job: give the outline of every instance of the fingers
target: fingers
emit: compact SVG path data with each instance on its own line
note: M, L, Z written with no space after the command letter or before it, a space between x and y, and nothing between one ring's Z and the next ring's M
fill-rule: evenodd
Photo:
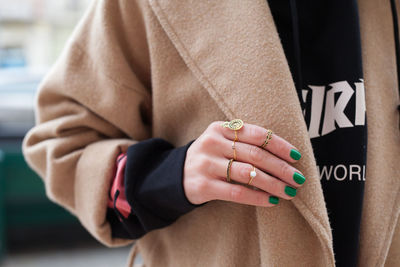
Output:
M305 181L304 175L288 163L297 161L300 157L294 157L293 151L297 149L287 141L277 135L273 134L264 150L261 146L267 136L267 130L262 127L246 123L241 129L236 131L238 139L235 143L235 151L232 146L235 135L235 131L222 126L221 120L211 123L204 133L196 140L193 152L194 157L198 159L196 164L189 164L185 173L186 181L196 178L207 186L191 186L195 189L193 195L204 196L208 199L217 199L252 205L268 207L276 205L280 198L289 200L296 196L297 190ZM229 171L232 183L226 182L228 163L234 156L236 150L236 160L232 163ZM255 165L256 176L252 180L251 186L246 186L250 178L250 173ZM190 183L186 182L188 188L190 189ZM191 190L187 190L190 196Z
M300 159L301 155L297 148L281 137L273 133L271 138L265 148L266 150L287 161L293 163ZM264 142L266 138L267 134L267 129L257 125L246 123L244 123L243 127L239 130L237 132L238 141L256 146L261 146ZM234 140L235 136L235 132L228 128L222 127L220 124L223 122L219 122L220 131L224 137L230 140Z
M297 193L297 188L301 185L292 185L284 182L268 174L257 168L255 168L256 174L252 181L251 185L260 189L270 194L287 200L291 200ZM250 164L238 161L233 161L230 168L230 177L231 179L240 183L247 184L250 179L250 172L253 171L253 166ZM226 181L226 168L229 160L222 160L217 163L218 167L215 168L220 171L218 173L220 176L222 181Z
M301 172L295 168L285 161L279 158L273 154L256 146L247 144L246 143L236 142L235 146L236 152L237 161L245 163L252 164L259 169L279 179L292 186L297 187L301 185L305 182L305 178ZM233 158L233 150L231 146L231 142L227 140L224 140L225 145L221 147L220 153L227 159Z
M217 199L221 200L230 201L243 204L259 206L267 207L271 207L276 205L280 200L268 193L261 191L257 191L246 187L241 185L228 183L220 180L215 179L210 182L209 187L210 191L213 192L213 199Z

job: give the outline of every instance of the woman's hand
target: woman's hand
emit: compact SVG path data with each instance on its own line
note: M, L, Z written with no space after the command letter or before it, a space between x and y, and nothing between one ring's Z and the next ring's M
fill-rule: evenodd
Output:
M217 199L251 205L267 207L274 206L280 198L290 200L296 195L297 189L304 183L305 179L301 173L287 162L293 163L297 161L289 155L295 155L299 158L300 154L295 147L282 138L274 134L265 149L260 147L266 137L267 130L259 126L247 123L236 133L238 138L235 144L237 159L231 164L230 178L236 183L230 183L226 180L228 161L233 158L233 151L232 146L235 135L234 131L221 125L223 121L216 121L211 123L198 139L193 142L187 152L184 168L183 186L188 200L194 204L198 204ZM251 186L246 185L250 178L250 173L253 169L252 164L256 169L256 176L252 181Z

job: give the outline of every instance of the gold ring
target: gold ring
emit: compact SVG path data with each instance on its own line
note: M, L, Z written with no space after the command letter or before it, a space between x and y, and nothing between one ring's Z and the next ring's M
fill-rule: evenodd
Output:
M251 165L253 166L253 170L249 173L250 179L248 183L246 184L249 185L250 185L254 177L256 177L257 173L256 174L256 170L254 166L255 165Z
M228 128L232 130L234 130L235 136L232 146L233 152L233 160L236 160L236 154L235 143L238 139L237 130L239 130L243 127L244 123L241 119L234 119L230 121L226 121L222 123L222 126ZM227 178L229 175L228 173Z
M228 128L232 130L238 130L242 128L244 124L242 120L240 119L234 119L230 121L226 121L222 123L222 126Z
M230 176L230 172L232 163L234 160L235 159L230 159L228 164L227 171L227 180L226 178L227 182L230 182L231 181Z
M268 144L269 142L272 138L272 134L273 134L272 130L268 129L267 132L266 138L264 142L261 146L264 150L265 148Z
M233 159L236 160L236 151L235 144L236 140L234 140L232 145L233 153Z

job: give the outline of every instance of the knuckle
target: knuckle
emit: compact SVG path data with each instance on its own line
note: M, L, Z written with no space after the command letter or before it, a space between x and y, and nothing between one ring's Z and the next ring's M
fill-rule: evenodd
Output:
M255 199L256 202L258 206L265 206L266 203L268 203L266 199L266 195L262 193L261 194L257 194L256 198Z
M201 147L204 148L209 148L216 145L218 141L218 138L213 134L209 133L205 133L203 136L201 143Z
M249 155L252 162L257 163L261 162L264 156L263 154L263 150L260 148L255 146L251 146L249 150Z
M250 172L254 169L250 166L252 165L246 164L242 164L239 171L240 178L244 178L243 179L248 177Z
M187 185L185 195L190 196L192 200L196 200L199 203L210 200L210 183L208 180L201 177L196 177L195 179L191 179L191 180L187 182Z
M210 167L212 164L212 162L210 158L206 156L202 156L198 161L198 167L200 172L204 172L208 174L210 173Z
M276 147L277 151L282 152L282 153L286 150L287 144L284 142L276 142Z
M265 136L262 130L256 127L252 127L250 131L251 138L255 140L260 140L260 142L265 139ZM260 144L261 146L261 143Z
M280 183L277 179L273 178L269 183L269 190L268 190L271 194L275 195L279 195L280 193Z
M239 202L243 199L244 195L244 188L242 186L238 185L233 185L230 192L230 196L231 200L235 202Z
M212 131L216 131L220 130L221 126L221 123L223 122L218 121L214 121L210 123L208 127L208 129Z
M200 194L202 194L208 192L209 182L207 179L198 179L194 185L194 190Z
M282 178L287 177L288 177L289 173L291 169L290 165L283 161L280 164L280 171Z

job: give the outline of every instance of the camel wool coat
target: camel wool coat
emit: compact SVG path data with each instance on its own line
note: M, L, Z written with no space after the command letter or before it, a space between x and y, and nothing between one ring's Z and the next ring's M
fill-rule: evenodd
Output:
M64 51L39 88L36 107L36 126L29 131L23 142L23 152L29 165L43 178L48 197L74 214L94 237L107 246L112 247L134 244L129 263L138 252L142 257L144 266L335 266L332 242L332 234L312 147L292 77L267 1L263 0L222 0L214 1L192 0L98 0L93 2L69 40ZM176 146L180 146L199 136L213 120L230 120L235 118L270 129L298 148L303 156L294 166L304 174L307 180L293 200L282 200L276 207L268 208L214 200L180 217L172 225L149 232L138 240L113 238L106 217L108 193L117 156L135 142L154 137L164 138ZM360 237L359 266L400 266L400 150L399 113L396 109L399 102L392 17L389 1L359 0L363 65L369 138L365 187Z

